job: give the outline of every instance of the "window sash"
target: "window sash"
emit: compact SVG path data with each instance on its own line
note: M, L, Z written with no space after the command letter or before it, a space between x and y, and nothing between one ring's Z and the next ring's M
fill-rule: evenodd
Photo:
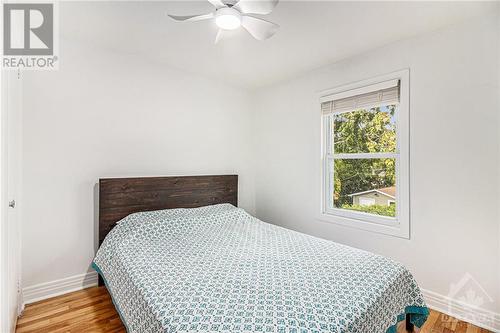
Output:
M378 153L333 153L327 154L326 158L339 159L378 159L393 158L397 158L399 154L396 152L390 153L392 152L382 152Z
M399 113L400 107L399 103L392 103L397 105L397 110L395 114L396 140L396 145L395 152L387 152L365 153L335 153L333 147L334 149L334 140L332 131L333 129L333 117L336 113L323 114L324 121L323 126L326 134L325 136L327 140L325 144L326 149L325 154L327 156L332 155L337 156L341 155L346 159L352 158L353 159L357 158L356 156L360 156L359 158L369 157L370 155L379 154L399 154L400 151L399 146L399 136L398 132L399 124ZM355 110L351 110L344 113L357 111ZM393 158L392 156L387 158Z
M334 113L323 114L324 122L323 122L326 133L325 138L326 142L325 163L325 168L328 174L325 178L325 188L327 192L323 199L325 213L357 220L360 222L367 222L394 227L399 225L400 205L396 200L396 212L395 217L386 216L351 210L335 207L333 203L334 181L334 161L337 159L373 159L388 158L395 159L396 187L396 198L398 198L398 192L400 191L399 180L399 169L400 165L399 142L397 132L398 123L397 123L399 107L396 113L396 152L357 153L333 153L334 142L333 131L333 119ZM352 109L350 112L356 111Z
M351 210L335 207L333 203L334 183L334 160L337 158L329 157L326 160L325 167L328 171L325 181L325 189L328 191L324 197L324 205L326 213L355 219L367 222L372 222L380 224L395 226L395 225L399 225L399 219L400 205L398 199L393 201L396 203L396 212L395 217L386 216ZM396 175L396 199L398 197L399 187L399 168L400 164L399 155L394 156L396 165L395 169ZM362 158L365 159L375 159L371 157Z

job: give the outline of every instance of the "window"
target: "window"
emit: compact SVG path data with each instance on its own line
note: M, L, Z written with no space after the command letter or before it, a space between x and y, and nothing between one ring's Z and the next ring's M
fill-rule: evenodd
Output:
M408 70L396 73L322 93L320 100L323 122L323 140L322 219L333 222L362 229L408 238L409 234L409 149Z

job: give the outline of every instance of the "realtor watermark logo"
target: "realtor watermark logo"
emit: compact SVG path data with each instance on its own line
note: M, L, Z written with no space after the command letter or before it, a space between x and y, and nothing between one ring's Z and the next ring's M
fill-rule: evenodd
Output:
M56 7L54 3L16 3L3 3L3 49L2 68L7 69L44 70L52 70L58 68L58 59L57 52L58 40L56 18Z
M479 282L469 273L465 273L460 280L450 285L450 289L447 297L448 301L447 308L447 313L453 317L444 318L450 321L455 321L454 317L462 319L469 322L485 325L489 327L494 327L497 320L497 315L490 311L483 309L488 304L493 304L494 302L493 298L489 295Z

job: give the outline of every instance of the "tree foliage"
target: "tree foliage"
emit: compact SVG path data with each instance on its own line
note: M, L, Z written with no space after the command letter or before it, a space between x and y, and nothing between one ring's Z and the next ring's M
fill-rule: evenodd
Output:
M341 208L346 209L364 212L374 214L395 217L395 205L384 206L382 205L373 205L369 206L353 205L346 204L341 206Z
M339 114L334 116L333 123L334 153L365 153L388 152L394 152L396 148L396 143L395 122L393 121L395 110L395 105L381 108L380 107L372 108L368 110L362 109L356 111Z
M394 118L396 106L392 105L385 107L379 107L354 111L333 116L333 137L334 143L333 147L334 153L365 153L394 152L396 148L396 128ZM347 205L352 205L352 199L348 194L395 185L395 159L387 159L376 158L372 159L336 159L334 163L334 205L340 208ZM361 210L359 207L350 209Z

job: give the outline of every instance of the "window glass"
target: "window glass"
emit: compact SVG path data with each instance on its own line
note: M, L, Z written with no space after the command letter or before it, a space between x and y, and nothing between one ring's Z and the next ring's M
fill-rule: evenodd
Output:
M358 211L390 217L395 217L396 199L396 172L395 168L396 158L368 158L366 159L335 159L333 173L333 192L332 199L334 208Z
M387 152L396 152L396 122L395 117L397 105L389 105L368 109L364 109L332 115L332 125L333 135L331 136L333 143L333 153L364 153Z

